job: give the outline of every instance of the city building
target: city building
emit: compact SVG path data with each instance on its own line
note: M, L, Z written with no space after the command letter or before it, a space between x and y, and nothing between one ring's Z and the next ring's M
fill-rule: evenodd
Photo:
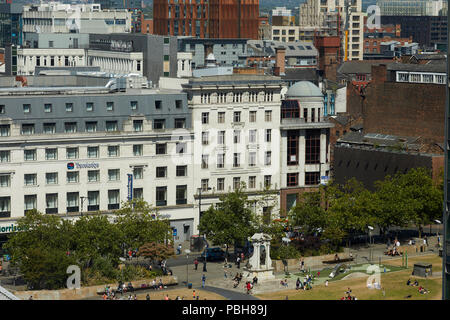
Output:
M158 209L160 214L170 220L172 227L179 231L175 242L189 240L190 236L197 233L198 213L194 206L194 168L191 161L193 154L193 136L191 126L191 116L186 94L178 90L131 89L125 87L121 81L95 77L95 81L103 81L103 85L89 86L60 86L70 79L75 82L90 80L85 77L75 80L76 76L60 76L56 77L36 77L47 83L52 80L53 86L40 87L30 86L19 88L6 87L0 88L0 132L2 139L0 150L0 218L2 224L14 225L27 210L35 209L48 214L57 214L63 217L75 218L85 214L98 212L108 214L120 208L122 202L130 197L143 199ZM129 175L133 177L130 184Z
M23 23L22 16L22 5L15 3L11 3L7 1L3 1L0 4L0 48L5 48L6 44L21 45L22 43L22 27Z
M281 107L281 118L280 133L281 137L280 166L281 183L280 188L281 215L284 216L297 202L301 193L306 192L317 187L322 181L328 179L330 168L330 129L334 126L324 115L324 98L321 90L311 82L303 81L296 83L288 89Z
M259 0L188 0L177 1L173 0L154 0L153 9L154 33L160 35L185 36L191 36L203 38L239 38L258 39L259 17Z
M272 27L270 23L269 22L269 17L267 16L260 16L259 19L258 38L260 40L271 40L272 38L272 33L271 31Z
M45 3L43 2L38 5L24 5L22 14L23 26L22 32L41 33L102 33L106 34L117 33L126 33L131 32L131 13L125 9L120 9L102 10L99 4L65 4L58 2L51 2Z
M339 36L341 40L341 44L342 50L340 60L363 60L363 47L364 15L362 11L362 7L361 0L308 0L300 5L299 14L300 39L305 40L301 37L309 38L312 42L315 36Z
M380 9L380 14L388 16L432 16L447 15L447 0L378 0L377 5Z
M296 24L295 20L295 16L292 15L292 10L288 9L285 8L287 7L276 7L276 8L272 10L272 26L295 26Z

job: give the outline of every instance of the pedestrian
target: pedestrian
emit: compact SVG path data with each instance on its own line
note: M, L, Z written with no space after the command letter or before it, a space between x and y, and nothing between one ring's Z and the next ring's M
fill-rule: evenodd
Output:
M152 285L153 289L156 290L157 288L156 284L156 280L154 279L153 278Z
M167 293L164 299L167 301L169 300L168 294Z
M296 285L296 290L298 290L300 286L300 282L301 282L299 278L297 278Z
M441 239L439 234L437 238L438 246L439 248L440 246L440 241ZM1 271L0 273L1 275Z
M195 300L196 296L196 292L197 291L193 290L193 300Z
M328 280L325 281L325 286L328 287Z
M203 273L201 280L202 278L202 288L205 288L206 277Z
M426 235L425 234L424 241L424 245L427 246L428 246L428 240Z
M137 297L136 293L134 296L134 300L138 300Z
M182 246L180 243L177 247L177 255L180 255L181 253Z
M302 259L301 262L301 271L304 272L305 262L304 264L304 259Z
M243 251L241 254L241 261L244 261L244 256L245 258Z
M146 300L150 300L150 295L148 293L146 296Z
M238 269L240 268L240 257L238 256L236 260L236 264Z
M199 261L198 263L198 261L196 257L194 260L194 270L197 271Z
M205 260L203 263L203 272L207 272L206 263L206 257Z
M249 280L248 282L247 280L246 284L247 294L250 294L251 288L252 290L252 286Z
M128 252L128 257L131 261L132 255L132 253L131 248Z

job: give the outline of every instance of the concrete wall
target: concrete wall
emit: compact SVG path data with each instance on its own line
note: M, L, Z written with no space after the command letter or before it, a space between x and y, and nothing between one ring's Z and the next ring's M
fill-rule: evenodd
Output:
M99 293L102 294L106 286L116 289L118 285L117 283L111 284L87 287L82 287L78 289L45 290L25 291L14 291L13 293L19 298L24 300L28 300L31 295L34 300L80 300L97 296L99 296ZM162 281L165 286L170 285L174 285L178 283L178 280L176 276L165 276L163 277L157 277L156 280L162 279ZM145 279L147 280L132 281L133 287L136 288L140 288L143 283L149 285L153 279Z

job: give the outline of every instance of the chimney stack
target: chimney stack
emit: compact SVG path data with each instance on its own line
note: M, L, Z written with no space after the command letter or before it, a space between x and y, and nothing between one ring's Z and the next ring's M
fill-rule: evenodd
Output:
M276 53L276 58L274 71L274 75L278 76L285 75L285 59L286 49L283 47L277 47L276 49L275 47Z

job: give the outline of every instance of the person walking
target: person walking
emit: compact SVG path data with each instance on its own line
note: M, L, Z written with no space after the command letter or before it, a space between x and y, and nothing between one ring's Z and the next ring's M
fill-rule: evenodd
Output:
M240 268L240 257L238 256L236 260L236 264L238 269Z
M199 262L198 262L197 258L195 258L194 263L194 270L197 271L198 265Z
M207 267L206 266L207 262L206 261L206 257L203 263L203 272L207 272Z
M181 253L182 246L180 243L177 247L177 255L180 255Z
M203 274L201 279L202 281L202 288L205 288L206 277L205 274Z

